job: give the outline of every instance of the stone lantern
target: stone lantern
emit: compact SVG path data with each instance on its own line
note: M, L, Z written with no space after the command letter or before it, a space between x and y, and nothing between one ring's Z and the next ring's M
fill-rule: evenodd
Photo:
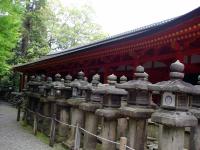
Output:
M118 136L117 136L118 138L123 137L127 136L126 135L126 132L128 124L127 119L126 117L122 117L124 118L119 118L118 121L118 125L117 130ZM123 107L127 105L127 94L125 97L124 95L121 99L121 107ZM127 77L123 75L123 76L120 77L120 84L122 84L127 82Z
M79 109L79 105L83 102L85 101L86 94L86 90L89 83L83 79L85 74L81 71L79 72L78 73L78 79L76 79L70 83L70 85L72 89L72 96L71 98L67 100L67 103L70 107L70 120L72 125L77 125L77 124L81 127L83 127L84 123L84 113ZM69 137L64 144L69 148L73 148L74 144L75 134L75 128L71 128L70 132Z
M31 102L30 101L31 105L31 110L36 111L34 110L38 109L38 105L40 97L39 87L42 86L41 78L40 76L36 76L35 78L35 76L31 76L31 78L30 82L28 82L29 91L30 91L29 95L29 99Z
M108 84L104 86L100 87L95 90L94 91L95 94L99 94L103 96L103 109L97 109L95 114L103 118L102 129L102 135L103 137L112 141L116 141L116 138L117 120L120 116L120 113L118 108L120 108L121 104L121 97L127 95L127 93L125 90L116 88L115 86L117 78L114 74L108 76ZM102 149L105 150L114 150L116 149L116 145L114 144L112 144L106 141L102 141Z
M125 117L129 117L128 124L128 145L136 150L144 150L147 138L146 135L147 119L151 117L151 115L154 111L155 110L151 108L151 93L149 90L148 85L151 84L148 80L147 82L147 76L148 76L144 71L144 67L140 66L136 67L136 72L134 73L135 77L135 79L124 83L122 84L117 84L116 87L119 88L125 89L128 91L127 106L123 107L120 109L120 113Z
M57 112L57 107L56 103L57 101L65 98L65 88L64 83L61 79L61 75L59 73L55 75L55 81L51 82L51 86L50 84L51 89L50 94L47 98L48 100L51 104L51 115L56 114Z
M149 89L153 91L159 91L162 97L161 100L161 109L152 114L152 121L163 125L162 132L160 137L159 142L160 149L165 150L180 150L184 149L184 139L185 127L192 127L197 125L197 119L193 116L191 112L188 111L189 107L190 95L193 94L197 94L199 93L194 86L189 83L187 83L182 80L184 77L184 64L181 63L177 60L176 62L171 64L170 69L170 80L166 81L164 81L151 85L149 85Z
M43 114L45 106L46 101L45 97L46 99L45 95L46 97L45 92L46 78L46 77L43 73L40 77L42 78L40 78L41 80L41 85L37 88L39 88L40 99L39 97L38 111L37 109L38 113L39 113ZM44 119L43 118L39 118L38 121L38 128L41 132L43 129L43 123Z
M41 98L41 99L43 102L43 111L42 113L44 116L51 117L51 103L52 102L48 101L49 97L51 97L52 93L51 94L52 90L51 92L52 86L52 79L51 77L47 77L47 80L45 85L44 86L44 94ZM43 125L42 130L43 128L43 133L44 133L48 136L49 136L50 128L49 124L51 123L49 119L43 118Z
M192 150L199 150L200 148L200 93L197 95L198 94L192 95L191 100L191 105L190 112L192 112L192 113L198 120L198 125L195 127L191 128L190 137L190 142L189 149ZM198 80L197 84L199 84L194 87L197 88L197 90L200 90L200 75L198 76Z
M79 106L79 107L85 114L85 129L90 132L94 134L97 134L98 122L98 116L95 115L95 112L97 108L98 110L102 106L100 102L102 101L102 96L98 94L93 93L94 90L98 89L98 88L103 85L98 81L100 80L100 76L97 74L95 75L94 75L92 79L92 83L87 86L86 95L87 95L86 102L81 103ZM83 149L86 150L92 150L96 149L97 140L96 137L90 135L86 133L84 136L84 140Z
M65 87L63 93L64 91L64 93L63 97L56 102L59 113L58 112L59 116L59 120L64 123L69 124L70 116L70 106L67 101L67 99L69 99L72 95L72 88L70 86L71 81L72 77L69 75L68 75L64 78L67 80L61 79L61 81L65 83L63 83ZM62 142L60 141L64 141L67 137L67 136L69 129L66 125L63 124L59 124L58 127L58 132L57 141Z
M33 111L38 111L39 109L39 105L40 97L39 88L42 84L41 81L41 77L39 76L31 76L31 80L27 83L29 88L29 90L27 94L28 94L28 104L29 106L27 107ZM30 124L34 123L33 122L33 115L31 114L29 115L28 115L30 119Z

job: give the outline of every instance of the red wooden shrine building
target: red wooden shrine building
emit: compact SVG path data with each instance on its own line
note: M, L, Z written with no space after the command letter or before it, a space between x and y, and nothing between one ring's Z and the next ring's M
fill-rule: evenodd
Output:
M137 65L142 65L145 67L145 71L149 74L149 80L154 83L159 81L168 79L169 65L177 59L181 60L185 65L185 74L186 72L185 80L192 83L196 83L197 74L200 74L200 7L192 11L179 17L153 24L114 36L108 38L100 41L79 47L70 49L56 54L48 55L36 61L20 65L14 67L14 70L23 73L21 80L22 86L23 86L25 75L38 74L44 73L48 76L52 76L57 73L59 73L63 75L70 74L75 77L78 71L83 70L90 81L92 75L98 72L101 76L103 82L109 74L114 73L119 77L122 75L126 75L128 79L132 79L134 70Z

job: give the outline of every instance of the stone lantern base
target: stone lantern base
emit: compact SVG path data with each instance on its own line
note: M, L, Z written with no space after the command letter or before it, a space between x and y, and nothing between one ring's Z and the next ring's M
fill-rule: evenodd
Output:
M58 109L59 107L58 111L59 109L59 117L58 119L62 122L68 124L69 124L70 118L70 106L67 102L67 100L63 100L65 99L61 100L58 100L56 103ZM63 124L59 123L57 123L58 126L57 131L58 131L56 135L56 140L57 142L61 142L67 139L67 136L69 133L70 128L67 126Z
M198 108L192 108L191 110L190 108L190 112L198 119L198 125L192 128L191 127L190 138L190 142L189 149L194 150L199 150L200 148L200 109Z
M193 127L197 125L197 120L190 112L174 111L162 110L160 110L153 113L152 117L152 121L163 125L162 131L163 132L158 134L160 134L159 145L161 150L180 150L184 149L184 137L185 127Z
M128 106L130 107L125 107L120 109L120 113L124 116L129 117L128 126L128 145L136 150L144 150L146 144L147 138L146 127L147 129L147 122L148 118L150 118L152 113L154 112L154 109L136 106L134 107Z
M41 99L40 97L40 102L43 103L42 111L42 115L49 117L50 117L50 104L48 100L46 98L42 97ZM51 120L46 118L41 118L42 120L42 125L41 130L45 135L49 136L50 132L50 128Z
M99 119L97 115L95 115L95 111L103 106L99 103L93 103L89 102L87 103L81 103L79 107L80 109L84 111L85 115L85 129L91 133L95 134L95 135L97 134L98 126L98 119ZM92 150L96 149L97 139L97 138L86 133L85 135L84 133L84 138L83 149L86 150Z
M84 102L84 98L71 98L67 100L67 103L70 107L70 115L71 123L69 124L74 125L76 126L78 123L79 127L83 127L84 123L84 113L79 109L79 105ZM70 133L66 141L66 142L63 143L67 148L72 149L74 147L75 131L76 129L75 128L71 128L70 131Z
M102 137L108 139L112 141L116 141L117 134L116 129L117 131L117 118L121 117L120 116L120 112L119 109L111 108L106 108L102 109L97 109L96 114L97 115L101 117L103 117L102 128ZM105 150L116 150L116 145L106 141L102 141L102 149Z
M52 117L54 113L55 115L57 111L56 101L56 98L53 96L48 96L47 99L49 101L50 105L50 114Z
M37 106L39 106L40 94L32 92L29 92L28 95L28 109L31 109L29 110L36 112L34 111L38 110L39 107ZM27 118L28 116L27 121L27 123L32 126L33 126L33 119L34 121L33 117L33 113L28 113Z

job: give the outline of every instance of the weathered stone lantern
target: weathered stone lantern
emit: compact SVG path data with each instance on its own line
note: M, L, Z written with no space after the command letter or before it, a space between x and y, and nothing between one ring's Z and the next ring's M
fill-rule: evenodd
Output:
M85 129L91 133L96 134L97 134L98 122L98 116L95 115L96 108L97 109L98 109L102 107L101 103L100 103L102 100L102 96L98 94L93 93L94 89L95 90L101 86L103 86L99 83L100 77L97 73L96 75L94 75L92 79L92 83L87 86L86 95L87 95L86 102L81 103L79 107L80 109L84 111L85 115ZM83 149L86 150L92 150L96 149L97 140L96 137L90 135L86 133L84 136L84 140Z
M57 107L56 103L58 99L60 99L64 98L64 91L65 89L64 82L61 81L61 76L60 74L56 74L55 77L55 81L51 83L51 90L50 94L47 98L47 99L51 104L51 115L52 115L57 113Z
M118 138L123 137L127 136L126 135L126 132L128 124L127 119L126 117L122 117L124 118L119 118L118 121L118 125L117 130L118 136L117 136ZM127 105L127 94L125 97L124 95L121 99L121 107L123 107ZM127 77L123 75L123 76L120 77L120 84L122 84L127 82Z
M38 108L39 99L40 99L39 87L42 85L41 78L40 76L36 76L36 79L35 76L31 76L31 78L30 82L28 82L29 91L30 91L29 95L29 99L31 104L31 110L36 111Z
M151 100L151 93L149 90L148 85L152 83L147 81L147 75L144 71L144 67L140 66L138 66L135 73L134 74L136 78L135 80L132 80L122 84L117 84L116 87L125 89L128 91L127 106L123 107L120 109L120 113L125 117L129 117L128 124L128 145L136 150L144 150L146 142L147 137L146 136L147 119L151 117L151 114L155 111L151 108L150 104Z
M72 125L77 125L77 124L81 127L85 126L84 125L84 113L79 109L79 105L83 102L85 101L86 94L86 90L89 83L88 82L84 80L84 74L81 70L78 74L78 79L76 79L70 83L70 85L72 89L72 96L71 98L67 100L67 103L70 107L70 120ZM73 148L74 144L75 134L75 128L71 128L70 132L69 137L64 144L69 148Z
M40 76L36 76L36 79L35 76L31 76L31 80L28 83L29 91L27 92L28 98L28 104L29 106L27 107L33 111L37 111L39 110L40 102L39 104L40 98L39 88L42 84L41 82L41 78ZM30 124L34 123L33 122L33 116L31 113L30 115L26 115L28 116L27 120L30 120Z
M118 108L120 108L121 104L121 97L127 95L127 93L125 90L116 88L115 86L117 78L114 74L108 76L108 85L103 86L98 88L95 90L94 91L95 94L99 94L103 96L103 109L97 109L95 114L103 118L102 129L102 135L103 137L112 141L116 141L117 133L116 134L117 124L117 120L120 116L120 113ZM102 141L102 149L105 150L114 150L116 149L116 145L108 142L106 141Z
M40 99L39 97L38 111L37 109L38 113L39 113L43 114L45 106L46 101L45 98L45 89L46 81L46 77L43 73L41 76L41 85L37 88L39 88ZM41 132L43 129L43 124L44 120L43 118L39 118L38 121L38 128Z
M189 108L190 94L198 94L198 92L194 86L189 83L187 83L182 80L184 76L184 65L177 60L176 62L171 64L170 69L170 80L166 81L164 81L151 85L149 85L149 89L153 91L159 91L162 97L161 102L161 109L152 114L152 121L163 125L162 132L160 137L159 142L160 149L165 150L180 150L184 149L184 137L185 127L192 127L197 125L197 119L193 116L191 112L188 111Z
M51 117L51 103L52 102L48 101L48 97L51 97L52 93L51 94L52 90L51 92L52 86L52 79L51 77L47 77L47 79L46 83L43 88L44 88L44 93L42 97L41 96L41 101L43 101L43 111L42 113L44 116ZM51 122L49 121L52 121L46 118L43 118L43 126L42 128L44 133L48 136L50 131L50 126L49 126Z
M71 82L72 77L69 75L68 74L65 78L66 80L64 82L65 87L64 91L64 95L63 95L64 97L60 99L55 103L57 103L57 107L59 111L59 120L64 123L69 124L70 116L70 106L67 101L67 99L69 99L72 95L72 88L69 86ZM58 128L58 132L57 141L64 141L67 137L67 136L69 129L66 125L62 124L59 124Z
M191 105L190 112L192 112L192 113L198 120L198 125L196 127L192 127L190 131L191 131L190 134L190 140L189 149L192 150L199 150L200 148L200 92L198 95L196 94L191 97ZM197 84L199 84L194 87L197 88L197 90L200 90L200 75L198 76L198 80Z

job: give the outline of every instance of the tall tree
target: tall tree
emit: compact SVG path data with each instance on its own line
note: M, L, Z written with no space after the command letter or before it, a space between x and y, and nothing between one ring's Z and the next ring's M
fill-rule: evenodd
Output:
M10 66L8 65L8 61L10 60L13 55L12 54L12 49L15 48L19 39L20 34L21 20L22 9L21 4L18 0L0 0L0 43L0 78L4 75L8 73L9 71Z
M58 49L60 50L82 45L91 42L105 38L107 34L103 32L101 27L99 24L95 23L93 19L94 15L94 11L93 10L90 6L86 5L84 5L80 7L79 8L70 6L66 7L64 7L60 2L59 4L59 0L54 0L49 3L49 7L53 10L51 11L55 13L50 16L54 16L54 20L49 20L50 22L48 28L50 32L49 33L49 46L54 50Z
M29 61L39 57L48 53L50 49L49 48L47 38L47 28L46 23L47 19L45 14L46 8L46 0L24 0L24 5L25 9L23 19L23 23L22 34L21 39L18 46L15 50L16 54L15 63L21 63Z

